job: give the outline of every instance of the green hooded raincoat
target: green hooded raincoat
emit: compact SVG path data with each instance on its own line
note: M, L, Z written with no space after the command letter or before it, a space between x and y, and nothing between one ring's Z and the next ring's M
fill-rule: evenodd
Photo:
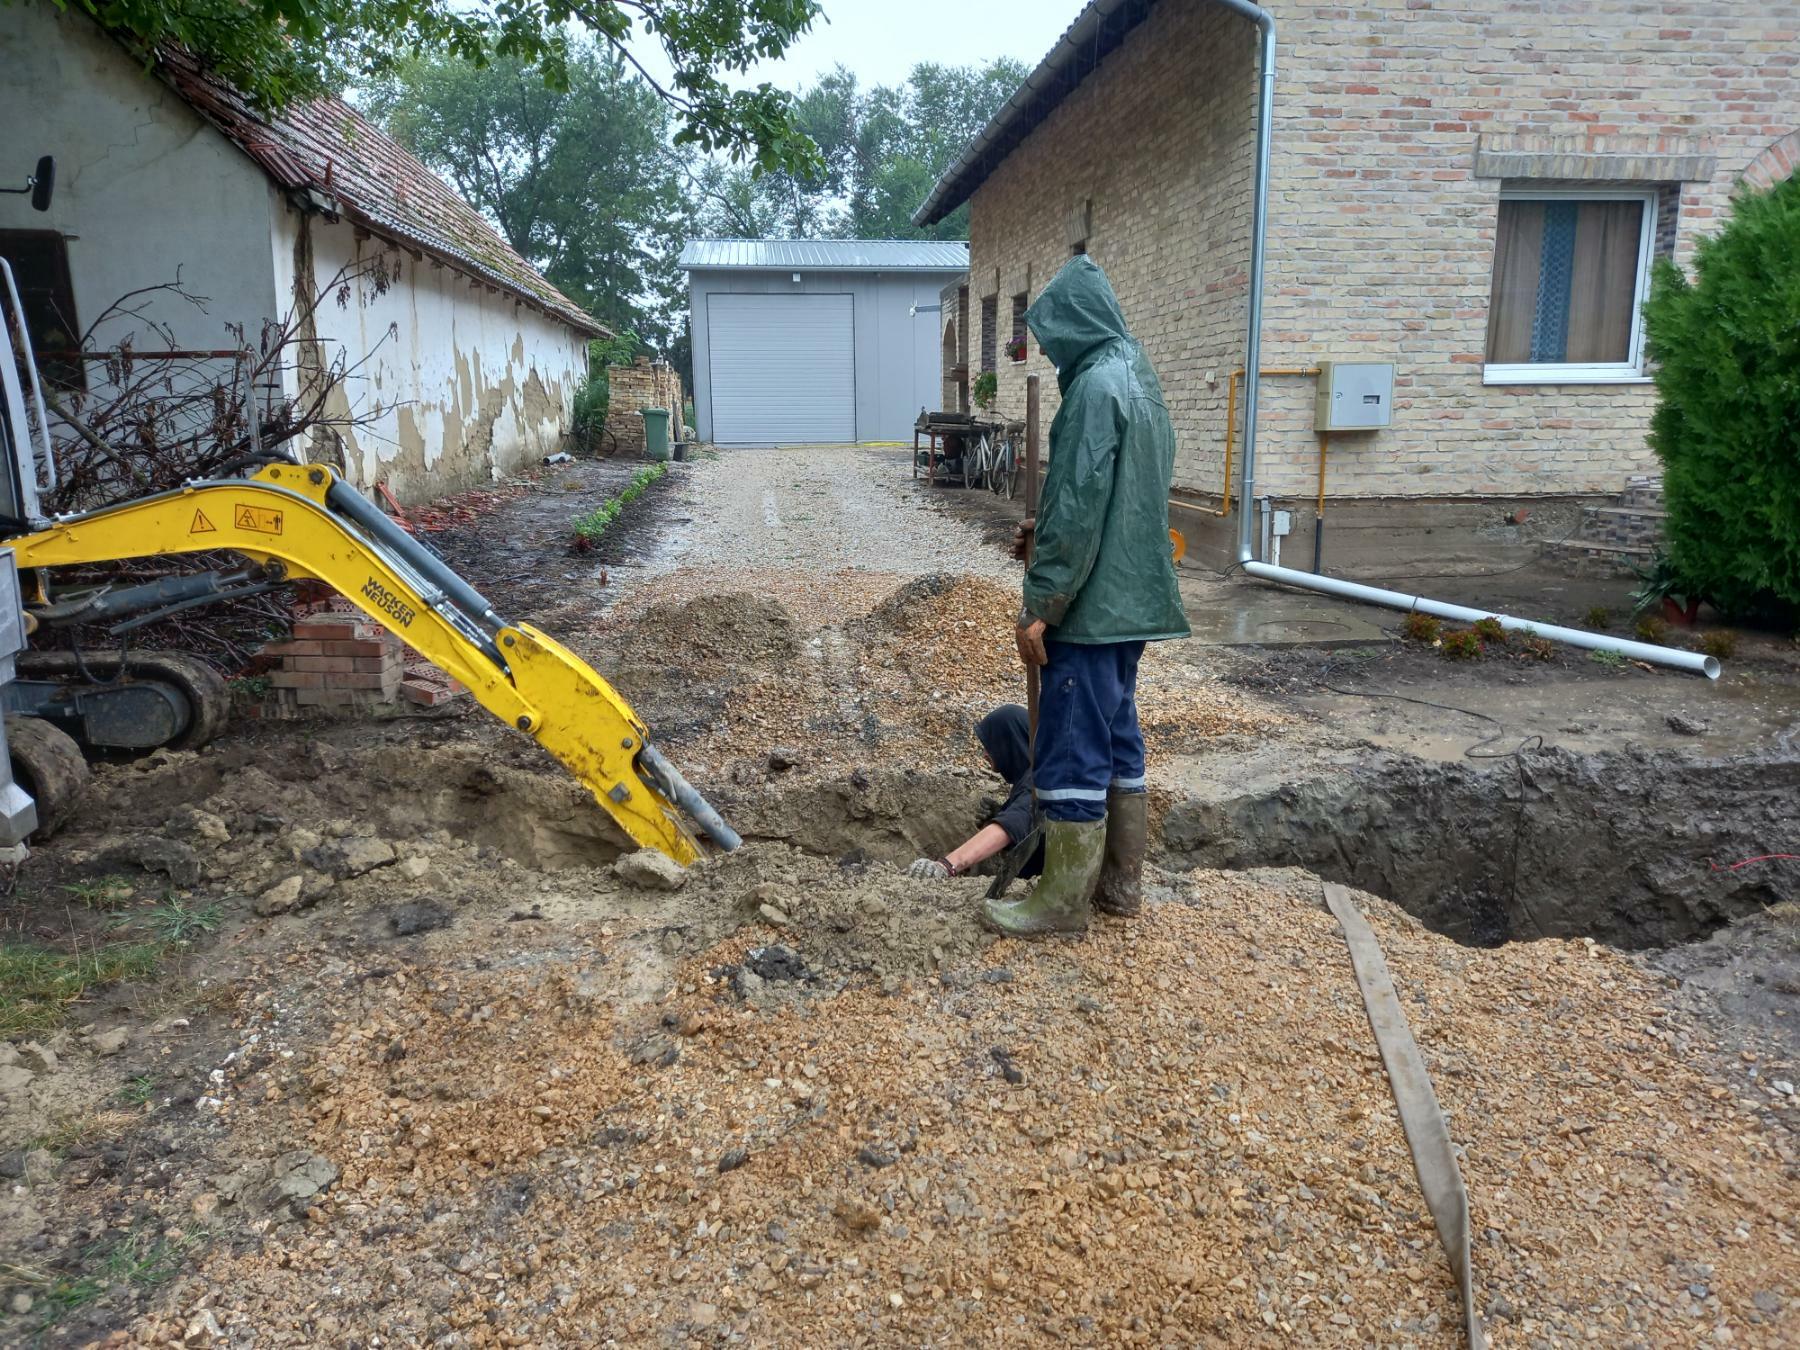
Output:
M1037 517L1035 554L1024 581L1024 608L1050 626L1049 636L1065 642L1095 644L1188 636L1171 553L1167 507L1174 460L1174 436L1158 380L1140 345L1131 337L1112 288L1100 267L1083 254L1067 263L1028 309L1026 322L1056 369L1062 401L1049 429L1050 458Z

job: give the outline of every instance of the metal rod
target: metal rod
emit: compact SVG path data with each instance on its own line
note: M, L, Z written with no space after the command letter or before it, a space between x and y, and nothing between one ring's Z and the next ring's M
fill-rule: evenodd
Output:
M1035 550L1035 520L1038 508L1040 453L1040 376L1034 373L1027 376L1026 389L1025 471L1026 513L1034 528L1027 532L1025 542L1025 562L1029 569ZM1026 673L1029 740L1034 752L1039 709L1040 673L1038 667L1028 665Z
M1318 433L1319 451L1316 506L1315 511L1315 532L1313 566L1312 571L1316 574L1322 572L1322 541L1324 525L1326 469L1330 432L1321 429Z
M1246 575L1349 599L1471 623L1491 616L1511 631L1530 631L1541 637L1585 649L1615 651L1626 657L1717 678L1721 666L1713 657L1533 622L1333 578L1273 566L1256 560L1254 523L1248 510L1239 512L1238 561ZM1266 251L1267 211L1271 158L1276 36L1273 16L1245 0L1218 0L1256 22L1261 32L1261 74L1253 196L1253 238L1245 369L1259 369ZM1254 492L1258 380L1247 380L1238 496L1241 502L1251 502Z
M668 789L667 795L690 816L721 849L727 852L736 851L742 844L741 837L653 744L644 744L637 755L638 767L660 788Z

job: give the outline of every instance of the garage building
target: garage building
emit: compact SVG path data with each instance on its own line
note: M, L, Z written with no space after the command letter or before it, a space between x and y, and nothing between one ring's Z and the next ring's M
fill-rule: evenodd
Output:
M696 415L700 438L721 445L910 441L912 426L922 408L936 408L941 398L939 292L966 272L969 248L961 242L874 240L694 240L686 244L679 263L689 276Z

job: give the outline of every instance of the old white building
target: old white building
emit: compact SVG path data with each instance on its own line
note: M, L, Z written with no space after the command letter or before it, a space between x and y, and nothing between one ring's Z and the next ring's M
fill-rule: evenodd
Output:
M604 330L528 265L469 204L355 110L333 98L296 106L272 121L259 116L232 90L176 57L148 72L91 22L40 3L0 6L0 123L9 130L0 157L0 186L21 184L42 154L56 160L56 188L50 211L37 214L23 195L0 196L0 250L19 275L39 348L73 347L95 319L128 292L175 281L208 300L204 310L170 295L151 295L142 313L118 316L92 335L97 348L144 340L149 322L165 325L178 346L207 351L236 345L232 324L254 345L266 321L281 319L359 262L380 261L380 282L366 276L345 295L325 293L313 312L317 359L360 367L344 394L360 421L315 450L343 461L353 479L415 499L486 481L554 448L566 427L571 398L587 373L587 340ZM305 377L290 369L287 394Z

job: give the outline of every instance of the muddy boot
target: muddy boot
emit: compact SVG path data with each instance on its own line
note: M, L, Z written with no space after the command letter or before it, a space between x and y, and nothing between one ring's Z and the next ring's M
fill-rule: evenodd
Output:
M982 921L987 928L1007 936L1026 937L1055 934L1079 934L1087 929L1091 896L1101 869L1105 848L1105 821L1077 822L1047 821L1044 827L1044 871L1031 893L1018 901L988 900L983 901Z
M1129 793L1115 792L1109 795L1106 828L1104 862L1094 900L1094 908L1105 915L1133 919L1140 913L1142 905L1142 872L1147 846L1147 795L1140 792Z

